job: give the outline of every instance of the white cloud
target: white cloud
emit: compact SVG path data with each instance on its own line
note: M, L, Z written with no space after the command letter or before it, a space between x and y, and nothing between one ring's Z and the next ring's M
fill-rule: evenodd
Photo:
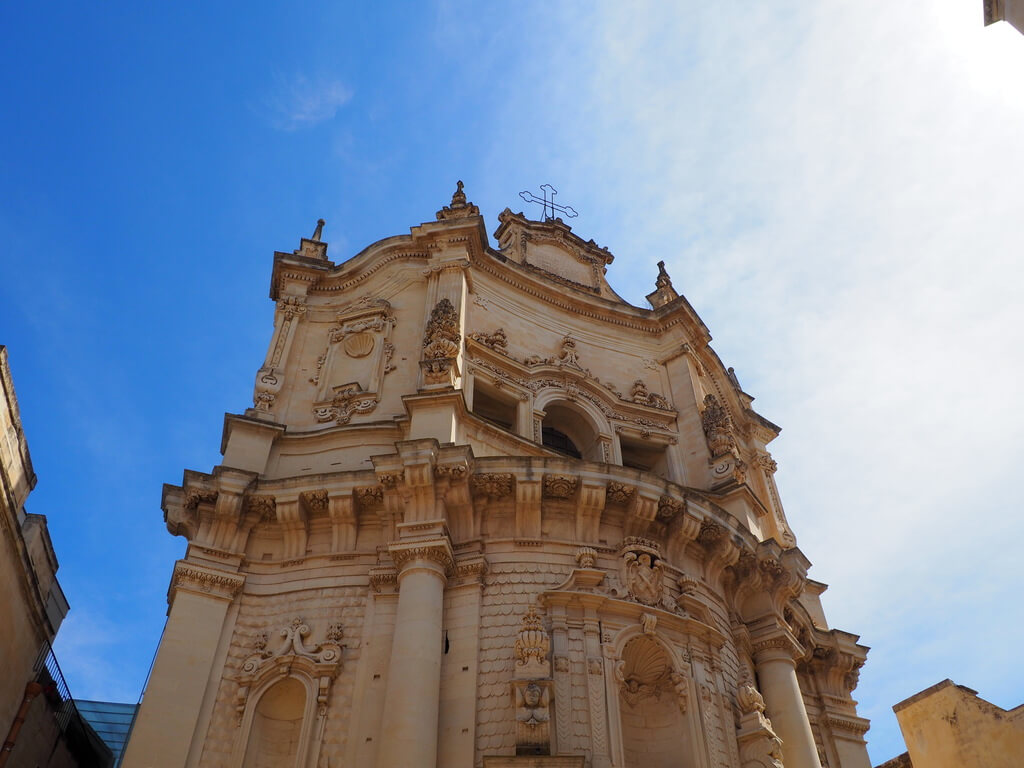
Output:
M289 78L282 76L275 77L275 84L267 103L274 126L282 130L294 130L314 125L332 119L340 108L351 100L353 93L351 89L340 81L329 79L311 80L302 74Z
M891 705L948 675L1004 706L1018 705L1024 676L1009 638L1024 630L1012 546L1020 507L1010 490L1023 457L1024 412L1016 405L1016 383L1024 378L1024 302L1020 302L1021 264L1020 184L1024 181L1024 146L1018 138L1024 110L1024 38L1005 25L984 28L978 4L948 0L927 6L879 2L778 3L743 6L608 3L587 12L568 12L525 42L518 78L531 88L503 94L508 134L497 141L488 175L517 179L505 158L531 153L577 209L596 213L585 225L618 255L609 278L637 303L650 288L660 258L716 336L714 346L784 435L774 446L783 496L802 549L816 564L811 576L832 583L825 606L834 625L858 633L873 649L856 694L874 725L868 736L875 763L903 750Z
M126 643L132 640L132 629L122 622L115 624L103 618L101 611L80 606L72 610L63 622L54 647L55 655L66 677L72 696L79 699L110 700L135 704L139 697L138 681L145 675L145 669L134 669L136 659L118 653Z

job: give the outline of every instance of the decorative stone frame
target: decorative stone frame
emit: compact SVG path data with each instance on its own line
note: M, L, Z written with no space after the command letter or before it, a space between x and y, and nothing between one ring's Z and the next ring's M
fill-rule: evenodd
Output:
M602 649L605 660L606 699L608 710L610 746L614 754L613 765L625 765L622 719L622 697L621 684L615 672L616 666L622 662L624 649L633 640L642 638L655 643L666 656L673 675L679 677L682 682L675 682L675 694L679 703L682 718L686 725L686 732L679 736L692 739L703 732L695 703L699 697L695 686L690 663L681 656L677 649L655 630L656 623L650 621L652 614L642 612L643 606L638 605L639 621L620 630L611 641L603 644Z
M394 348L390 340L396 321L391 305L386 300L367 297L335 312L335 324L328 329L326 348L318 360L316 372L309 381L317 388L312 411L317 422L347 424L354 415L369 413L374 410L379 400L384 376L396 367L391 360ZM365 388L357 381L332 385L331 377L335 368L343 364L346 359L365 359L364 372L367 384Z
M257 706L263 695L277 683L290 678L300 683L305 691L305 703L294 768L302 768L315 763L320 748L327 716L327 704L332 681L342 667L341 626L333 625L328 628L328 641L311 649L304 646L303 639L309 632L309 625L297 617L290 626L280 630L285 639L277 651L265 650L266 635L257 647L257 652L247 658L238 679L239 687L236 697L236 707L239 717L239 729L231 764L232 768L242 768L245 758Z
M298 746L295 757L294 768L302 768L315 763L318 756L323 734L326 716L317 716L317 696L319 688L315 678L305 669L284 667L275 666L266 670L257 683L250 690L240 724L238 735L231 764L232 768L243 768L257 704L265 693L278 683L288 678L298 681L303 686L305 693L305 703Z

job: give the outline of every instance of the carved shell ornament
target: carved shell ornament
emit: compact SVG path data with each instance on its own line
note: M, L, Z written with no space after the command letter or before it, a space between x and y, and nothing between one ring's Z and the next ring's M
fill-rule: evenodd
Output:
M345 337L342 343L345 353L352 358L360 358L365 357L373 351L375 344L374 337L370 332L362 331Z
M639 700L648 696L660 697L664 684L668 682L672 670L667 656L658 644L645 638L635 638L628 642L623 650L622 659L616 663L614 671L616 679L620 682L623 698L630 706L634 706Z

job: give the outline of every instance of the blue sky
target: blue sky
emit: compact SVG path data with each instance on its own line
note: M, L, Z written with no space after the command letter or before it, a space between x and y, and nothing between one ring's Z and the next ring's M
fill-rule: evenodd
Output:
M460 177L494 229L499 210L524 207L517 193L549 181L580 212L574 230L613 250L609 280L628 300L641 305L661 259L715 336L714 347L784 434L773 445L784 504L815 578L833 585L824 598L830 621L873 647L855 695L872 724L869 748L876 763L903 750L891 705L948 676L1005 708L1024 702L1024 674L1014 639L1024 630L1015 542L1022 513L1016 494L1024 419L1014 394L1024 370L1024 311L1020 297L1024 39L1006 24L983 28L980 2L949 0L915 3L774 0L750 9L719 3L153 4L5 4L0 10L0 141L1 343L7 344L39 485L29 500L29 511L47 514L72 609L56 647L73 692L81 698L136 700L161 631L169 571L185 546L164 531L159 506L161 484L218 464L222 415L245 409L270 335L269 275L273 250L292 250L322 215L335 261L433 216Z

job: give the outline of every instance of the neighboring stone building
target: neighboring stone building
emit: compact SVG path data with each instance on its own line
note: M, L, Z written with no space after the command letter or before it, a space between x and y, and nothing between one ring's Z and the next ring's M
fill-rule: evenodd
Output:
M1005 20L1015 27L1018 31L1024 33L1024 0L983 0L984 16L985 25Z
M896 714L908 751L877 768L1019 768L1024 762L1024 704L1008 711L979 698L976 691L947 679L895 705L893 709Z
M11 375L6 347L0 345L0 739L0 767L45 766L60 768L78 766L101 767L110 764L111 753L79 717L50 648L69 607L56 577L58 564L43 515L27 513L25 503L36 482Z
M469 768L473 766L681 766L693 768L867 768L866 729L851 696L867 651L855 635L828 628L819 599L826 586L807 579L808 564L787 524L772 475L777 467L765 447L780 430L751 409L751 400L709 346L710 333L661 268L648 310L627 305L606 282L609 251L579 238L560 220L533 221L505 209L492 248L477 207L467 202L460 183L450 205L407 235L384 239L339 265L328 260L321 222L295 253L275 253L270 293L277 306L267 359L257 373L253 408L225 418L222 464L209 473L186 471L181 486L165 486L162 504L168 529L188 539L186 557L175 565L169 592L169 618L123 763L127 767L351 766Z

